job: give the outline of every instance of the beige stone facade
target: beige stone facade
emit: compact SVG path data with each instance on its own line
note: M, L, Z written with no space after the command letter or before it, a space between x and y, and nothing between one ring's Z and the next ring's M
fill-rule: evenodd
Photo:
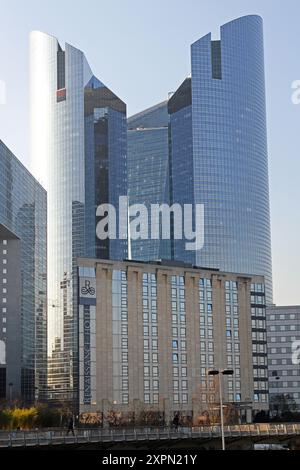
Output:
M201 423L207 421L217 420L219 397L218 376L208 375L210 369L233 370L233 376L222 375L223 395L227 416L238 416L239 420L250 421L253 412L268 408L268 391L265 338L265 331L253 329L253 317L265 315L264 278L256 276L252 277L180 265L83 259L79 259L79 387L80 413L96 413L103 416L104 422L124 416L136 423L144 418L169 423L177 413L183 422ZM256 299L256 288L260 299Z

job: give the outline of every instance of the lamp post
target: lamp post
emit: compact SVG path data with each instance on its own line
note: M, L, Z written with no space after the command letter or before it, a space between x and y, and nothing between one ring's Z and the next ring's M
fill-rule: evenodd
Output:
M225 375L233 375L234 371L230 369L227 369L219 370L214 369L209 371L208 372L209 375L219 375L219 387L220 407L220 413L221 429L222 449L223 450L225 450L225 444L224 425L223 404L223 399L222 382L222 378L220 374Z

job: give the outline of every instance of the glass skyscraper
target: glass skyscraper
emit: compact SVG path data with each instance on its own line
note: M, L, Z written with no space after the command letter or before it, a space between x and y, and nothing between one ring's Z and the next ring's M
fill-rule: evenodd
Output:
M244 16L222 26L220 40L213 40L210 33L191 45L191 77L187 78L169 100L171 155L171 202L176 203L196 203L205 205L205 247L197 252L186 252L181 240L173 240L174 259L190 262L198 266L219 268L225 271L264 275L266 280L267 301L272 302L272 279L268 171L263 36L263 23L260 16Z
M5 145L0 139L0 222L1 228L0 241L1 274L0 319L1 323L0 336L3 351L2 359L0 363L2 398L8 398L19 398L26 404L46 398L47 346L47 310L46 297L47 283L46 279L47 227L47 194L43 188ZM20 246L13 245L17 241Z
M151 204L156 204L169 203L169 131L168 126L169 118L168 114L167 101L165 101L129 118L128 119L128 131L127 135L128 147L127 158L128 180L128 192L130 205L137 204L145 204L150 215ZM171 257L171 244L169 240L164 240L160 239L154 240L149 239L147 240L131 240L131 258L136 260L151 261L149 260L168 259ZM150 227L150 217L147 225Z
M49 363L49 398L70 401L76 400L77 380L77 257L82 256L97 256L103 258L122 259L127 257L127 240L107 240L101 241L96 238L96 207L103 203L111 203L118 209L119 196L127 195L126 156L126 105L94 76L83 53L67 43L63 50L56 38L40 32L31 33L30 48L31 153L33 173L41 180L48 192L48 271Z

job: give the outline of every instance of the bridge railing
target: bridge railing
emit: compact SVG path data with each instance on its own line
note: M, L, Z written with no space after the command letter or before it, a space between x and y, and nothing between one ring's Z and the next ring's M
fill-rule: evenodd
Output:
M66 430L9 431L0 431L0 447L26 447L76 444L102 442L128 442L188 439L208 439L219 438L221 434L221 429L219 425L207 427L178 427L178 429L171 427L150 427L126 429L81 429L75 430L74 435L72 433L66 434ZM289 436L300 435L300 424L267 424L253 424L225 426L224 431L225 437L285 436Z

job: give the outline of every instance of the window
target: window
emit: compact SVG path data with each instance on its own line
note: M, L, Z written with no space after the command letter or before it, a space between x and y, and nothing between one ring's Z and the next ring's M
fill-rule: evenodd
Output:
M178 363L178 354L177 353L173 353L172 357L173 361L173 363Z
M150 403L150 395L151 394L147 393L145 394L144 395L144 402L148 404Z
M178 380L174 380L173 383L173 389L175 390L179 390L179 381Z
M144 383L144 388L145 390L149 390L150 388L150 381L149 380L145 380Z
M172 343L172 348L174 349L178 349L178 341L177 340L173 340Z
M152 326L152 336L157 336L158 332L158 330L157 326Z
M127 379L123 379L122 382L122 390L128 390L128 381Z
M152 353L152 362L154 363L158 363L158 354L156 353Z
M188 403L188 395L185 393L183 393L182 396L182 403L184 404Z
M128 404L129 402L129 395L127 394L122 394L122 403L124 404Z

